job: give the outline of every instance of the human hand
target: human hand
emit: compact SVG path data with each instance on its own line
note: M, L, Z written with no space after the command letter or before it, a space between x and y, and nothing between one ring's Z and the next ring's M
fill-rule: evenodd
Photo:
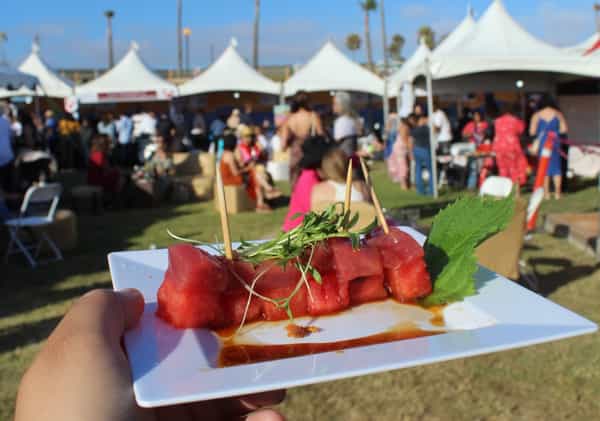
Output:
M259 408L279 403L284 397L285 391L270 392L244 397L153 409L144 409L137 406L134 397L128 361L121 344L123 333L138 322L144 307L143 297L137 290L126 290L118 292L107 290L95 290L85 295L74 304L50 336L21 381L17 399L15 421L47 419L66 421L125 420L220 420L239 419L247 415L249 421L269 421L284 420L281 415L271 410L259 410Z

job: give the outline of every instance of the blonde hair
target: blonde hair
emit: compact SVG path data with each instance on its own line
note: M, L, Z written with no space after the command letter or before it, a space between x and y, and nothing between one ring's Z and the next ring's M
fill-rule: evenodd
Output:
M321 165L321 170L325 178L339 183L345 183L346 174L348 162L348 157L340 148L332 148L324 156Z

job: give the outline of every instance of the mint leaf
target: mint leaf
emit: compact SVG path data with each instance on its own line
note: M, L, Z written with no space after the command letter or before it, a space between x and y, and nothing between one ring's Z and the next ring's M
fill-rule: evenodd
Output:
M477 261L474 253L477 246L493 235L505 229L512 217L514 210L514 196L499 200L492 198L470 197L463 197L440 212L434 219L430 234L424 247L426 264L433 283L433 292L423 300L425 305L438 305L461 300L467 296L475 294L475 283L474 276L477 269Z

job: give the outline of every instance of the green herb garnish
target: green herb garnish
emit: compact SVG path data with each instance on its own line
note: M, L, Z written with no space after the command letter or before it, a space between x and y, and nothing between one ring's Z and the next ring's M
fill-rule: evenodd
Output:
M485 240L504 229L511 219L514 211L514 196L499 200L491 198L471 197L463 197L437 214L433 222L432 228L424 248L427 267L433 282L433 292L422 301L426 306L437 305L458 301L475 293L475 283L474 276L477 269L477 261L475 255L475 249Z

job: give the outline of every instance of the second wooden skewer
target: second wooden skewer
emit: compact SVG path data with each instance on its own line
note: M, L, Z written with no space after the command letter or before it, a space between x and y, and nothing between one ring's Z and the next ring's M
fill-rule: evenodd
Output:
M389 227L382 209L381 205L374 189L368 169L362 157L360 157L360 161L361 167L365 181L370 190L370 192L379 222L385 234L389 234Z
M231 241L230 229L227 209L224 188L221 174L220 170L219 165L217 165L216 172L216 182L218 207L220 216L222 232L223 236L223 241L225 256L227 259L232 260L233 258L233 253Z

